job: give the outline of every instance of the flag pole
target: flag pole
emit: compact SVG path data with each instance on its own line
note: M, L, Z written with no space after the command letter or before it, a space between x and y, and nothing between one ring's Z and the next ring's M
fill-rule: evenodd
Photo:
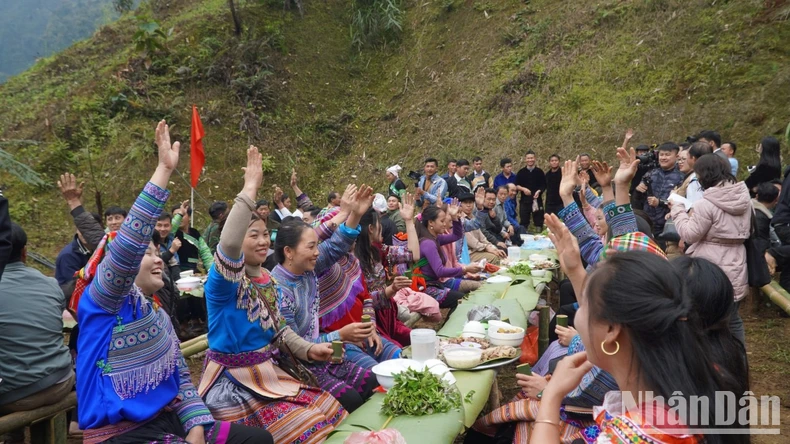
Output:
M194 228L194 188L190 186L191 190L190 205L190 209L192 209L193 215L190 219L190 228Z

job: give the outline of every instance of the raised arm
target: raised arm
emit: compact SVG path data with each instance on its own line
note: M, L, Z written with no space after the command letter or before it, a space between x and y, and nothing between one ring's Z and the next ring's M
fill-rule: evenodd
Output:
M346 254L348 254L350 249L360 232L359 223L362 216L370 207L373 197L371 188L364 185L363 184L356 193L352 202L351 211L346 222L339 226L330 239L324 242L319 245L319 257L314 271L318 274L327 269L341 257Z
M420 261L420 247L419 240L414 220L415 201L414 197L410 192L403 195L402 203L400 205L400 214L406 225L406 230L408 238L407 243L408 247L412 254L414 261Z
M296 197L296 202L297 208L301 210L305 210L314 205L309 197L309 196L300 189L297 182L297 175L295 169L292 169L292 173L290 181L290 185Z
M69 206L71 216L73 217L77 230L81 233L86 242L89 249L94 250L106 233L100 223L95 220L90 213L87 212L82 205L82 195L84 183L77 185L77 181L74 175L69 173L61 174L58 184L62 196Z
M0 279L2 279L2 275L5 267L10 259L11 249L11 222L8 209L8 201L2 194L2 190L0 190Z
M139 271L140 263L149 245L154 226L170 194L166 189L171 175L178 163L180 143L176 142L171 146L168 126L163 119L156 128L156 138L159 154L159 163L152 177L136 200L114 241L109 244L107 256L100 264L96 273L97 278L90 287L89 295L94 302L109 313L117 313L126 296L132 287L135 277Z
M608 166L607 162L592 161L592 171L595 177L602 189L603 201L606 202L614 200L615 198L611 183L612 179L612 168Z

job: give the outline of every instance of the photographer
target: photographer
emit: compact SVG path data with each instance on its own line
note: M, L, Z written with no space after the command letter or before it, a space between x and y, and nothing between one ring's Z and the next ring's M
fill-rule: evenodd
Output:
M645 212L650 216L654 226L654 234L662 233L665 222L665 217L669 210L666 201L672 190L682 183L684 176L678 169L676 165L679 150L679 146L673 142L665 142L658 147L658 168L653 169L643 177L642 182L636 187L636 191L646 194L647 198L644 207Z
M655 168L657 160L657 154L647 145L642 144L636 147L636 153L640 161L637 171L631 182L629 189L631 199L632 208L643 209L646 203L646 194L636 190L636 189L646 174L654 168Z

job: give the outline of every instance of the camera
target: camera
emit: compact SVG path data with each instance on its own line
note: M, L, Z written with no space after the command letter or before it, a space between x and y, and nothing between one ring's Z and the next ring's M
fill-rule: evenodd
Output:
M652 169L656 167L658 163L658 154L656 150L652 150L645 154L641 155L637 155L636 158L640 161L639 166L640 169Z
M407 178L408 177L414 181L415 185L415 186L419 186L419 182L421 178L421 174L417 172L413 171L408 171L410 172L407 174Z

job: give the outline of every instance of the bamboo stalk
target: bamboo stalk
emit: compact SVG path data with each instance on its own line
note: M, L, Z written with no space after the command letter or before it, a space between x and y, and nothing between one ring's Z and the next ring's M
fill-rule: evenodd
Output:
M550 314L550 306L541 306L539 309L539 337L538 341L539 351L539 357L543 355L549 344L549 336Z
M203 334L194 338L184 341L179 346L183 349L196 343L202 340L207 338L207 334Z
M394 417L395 416L390 415L386 421L385 422L380 429L380 430L384 430L388 425Z
M786 313L790 314L790 294L782 288L774 280L771 283L762 287L761 291L766 294L773 303L783 309Z
M202 341L200 341L182 349L182 355L186 358L206 350L208 347L208 342L205 337Z

